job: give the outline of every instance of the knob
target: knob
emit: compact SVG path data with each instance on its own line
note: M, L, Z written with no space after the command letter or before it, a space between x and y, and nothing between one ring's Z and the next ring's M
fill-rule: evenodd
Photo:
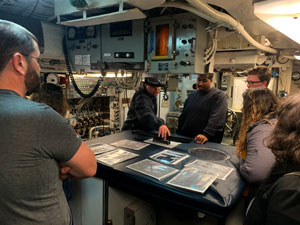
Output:
M178 54L179 56L179 51L178 50L174 50L172 51L173 55L177 56Z

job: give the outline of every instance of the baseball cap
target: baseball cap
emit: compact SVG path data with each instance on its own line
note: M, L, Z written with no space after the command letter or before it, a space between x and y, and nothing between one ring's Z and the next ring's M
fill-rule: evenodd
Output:
M150 86L155 87L162 87L166 85L159 80L159 79L151 77L147 77L146 76L145 81L144 83Z

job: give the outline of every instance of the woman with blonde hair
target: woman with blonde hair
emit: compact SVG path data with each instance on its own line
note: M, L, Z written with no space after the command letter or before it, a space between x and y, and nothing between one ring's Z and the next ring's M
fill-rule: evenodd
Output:
M242 176L250 184L251 195L254 195L256 188L261 182L267 178L275 162L275 157L269 148L265 144L265 140L271 133L276 122L276 116L277 110L280 104L279 99L267 88L254 88L252 89L247 89L243 94L243 100L242 117L241 128L239 134L239 141L237 145L237 154L240 159L240 172Z
M298 93L287 97L282 106L280 107L278 115L278 120L274 129L267 141L267 145L272 151L276 158L276 163L270 175L264 183L259 189L251 205L246 217L244 224L247 225L280 225L284 224L293 225L300 225L300 140L300 93Z

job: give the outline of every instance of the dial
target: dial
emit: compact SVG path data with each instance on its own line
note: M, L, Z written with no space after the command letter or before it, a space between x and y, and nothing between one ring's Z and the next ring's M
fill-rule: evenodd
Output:
M77 124L77 118L76 117L72 117L69 121L69 122L74 129Z
M289 60L290 59L284 56L279 55L279 56L276 57L278 63L280 64L284 64L288 62Z
M86 26L85 33L86 38L88 38L95 37L96 33L95 28L94 26L88 26L87 28Z
M56 74L52 73L51 73L47 75L46 79L46 83L51 83L56 85L59 84L59 78Z
M67 30L67 36L68 40L75 40L76 34L76 29L73 27L69 27Z
M299 80L300 80L300 72L293 72L292 75L292 80L296 81Z

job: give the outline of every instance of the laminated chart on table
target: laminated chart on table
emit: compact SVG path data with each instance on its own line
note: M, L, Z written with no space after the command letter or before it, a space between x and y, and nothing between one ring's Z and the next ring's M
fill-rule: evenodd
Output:
M212 174L201 171L195 168L184 168L184 169L180 171L177 175L167 182L167 184L181 188L202 193L204 193L215 180L216 180L217 176L216 174Z
M97 155L95 156L96 160L107 165L111 166L124 161L134 158L139 156L140 155L121 149L116 149L99 155Z
M116 147L114 146L112 146L108 144L100 144L96 145L90 146L91 149L94 153L96 155L111 151L116 149Z
M198 160L198 159L190 163L185 165L185 167L194 168L196 168L201 171L208 173L216 174L218 179L225 180L233 170L233 168L231 167L225 166L210 162L202 160Z
M166 178L178 172L179 170L160 163L152 160L146 159L141 161L140 161L127 166L126 167L133 170L146 175L154 178L158 180L161 180Z
M126 139L125 139L118 141L110 144L119 148L126 148L134 150L140 150L145 147L149 145L149 144L142 142L135 141Z
M176 165L184 160L189 157L189 155L185 153L178 152L166 149L158 153L151 155L150 158L154 160L158 161L165 164Z

